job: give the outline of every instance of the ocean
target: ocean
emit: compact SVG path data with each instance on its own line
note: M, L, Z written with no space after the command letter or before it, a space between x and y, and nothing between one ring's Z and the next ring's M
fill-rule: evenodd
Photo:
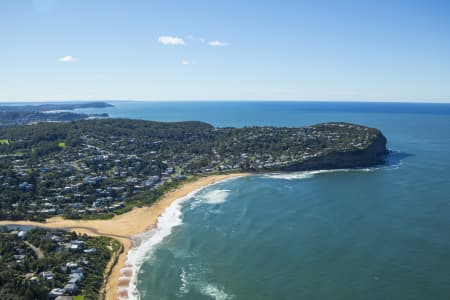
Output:
M105 109L82 109L83 112L107 112L112 116L164 121L201 120L218 127L263 125L286 126L301 126L330 121L346 121L379 128L388 139L388 147L394 152L387 165L366 169L305 172L286 174L264 174L228 180L195 192L173 204L159 220L159 229L143 234L141 246L132 250L129 257L139 267L134 298L147 299L256 299L384 299L450 299L450 104L427 104L318 102L115 102L116 107Z

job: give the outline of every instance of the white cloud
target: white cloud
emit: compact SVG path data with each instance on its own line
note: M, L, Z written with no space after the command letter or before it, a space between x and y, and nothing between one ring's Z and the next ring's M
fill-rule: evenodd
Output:
M184 45L185 43L183 39L178 37L166 36L161 36L158 38L158 42L163 44L164 45L176 45L176 46L180 45Z
M61 62L75 62L76 60L76 58L72 56L69 55L67 56L62 57L58 60Z
M222 47L230 45L228 43L216 40L212 41L209 41L208 44L209 46L216 47Z
M182 65L189 65L190 63L190 61L186 59L182 59L181 62Z

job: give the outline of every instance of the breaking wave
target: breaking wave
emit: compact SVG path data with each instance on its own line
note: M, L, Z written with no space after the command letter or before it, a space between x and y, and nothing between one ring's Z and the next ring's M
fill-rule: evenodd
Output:
M231 191L226 189L214 189L201 194L198 193L211 185L198 189L181 198L174 201L161 215L158 219L156 227L133 237L135 246L128 251L128 257L124 267L121 271L121 277L119 281L124 285L119 285L119 300L139 300L140 296L137 287L137 278L138 272L143 262L149 258L155 246L172 233L174 227L183 224L182 213L182 204L193 197L194 199L190 205L191 210L202 203L214 205L226 202ZM319 174L342 172L370 172L377 171L381 169L397 169L401 163L391 165L385 165L371 168L323 170L307 171L288 173L273 173L258 175L263 178L279 179L284 180L297 180L310 178ZM217 300L221 300L234 299L234 296L228 294L221 288L216 285L209 283L205 283L197 286L198 290L204 295ZM177 294L181 295L189 293L189 276L184 269L180 275L180 279L182 284ZM230 178L222 181L213 184L213 185L230 180Z
M190 208L191 210L202 204L204 204L215 205L224 203L228 200L227 199L231 192L231 190L221 189L215 189L202 194L198 194L196 195L194 200L190 204ZM218 211L209 211L213 213L218 213Z
M183 197L176 200L167 208L165 210L158 219L156 228L147 231L141 234L134 236L133 239L138 246L131 249L128 253L128 257L124 267L121 271L120 282L128 282L128 285L123 287L119 287L119 299L122 300L128 299L133 300L139 300L140 298L137 288L137 275L140 268L144 261L151 254L151 250L165 238L171 234L174 227L181 225L183 223L182 216L182 203L192 197L203 188L200 188Z
M209 281L204 279L209 277L206 270L200 266L194 266L190 265L192 266L188 266L189 271L182 267L179 276L180 281L180 285L177 294L176 294L178 298L182 298L193 290L199 292L203 295L215 300L230 300L235 299L235 296L226 292L223 286L219 284L208 282Z
M389 154L386 158L384 163L373 167L363 168L353 168L333 169L329 169L309 171L290 172L282 173L272 173L261 175L262 177L267 178L279 179L290 180L307 179L319 174L329 173L348 172L370 172L382 170L394 170L399 169L402 164L403 164L403 160L412 155L398 150L391 150Z
M377 170L379 168L362 168L360 169L342 169L326 170L304 171L295 172L289 173L273 173L262 175L262 177L267 178L277 179L292 180L304 179L311 178L316 175L321 174L327 173L348 172L358 171L361 172L368 172Z
M235 298L234 296L227 294L224 290L224 289L218 287L218 286L211 284L207 283L209 284L206 284L200 288L200 291L203 295L211 297L212 299L219 300L230 300Z
M200 200L205 203L210 204L219 204L224 203L227 199L231 191L229 190L224 190L216 189L218 190L213 190L204 194L204 195L199 196Z
M394 170L400 168L401 162L391 165L383 165L375 167L365 168L356 168L338 169L324 170L304 171L285 173L272 173L261 175L261 177L266 178L289 180L307 179L315 176L315 175L327 173L358 172L372 172L382 170Z
M183 267L182 270L180 274L180 279L181 285L179 289L179 294L181 295L190 293L189 292L189 280L188 275Z
M121 275L119 282L124 284L119 286L119 300L139 300L140 296L137 287L137 278L138 272L145 260L149 258L155 246L172 233L174 227L183 224L182 213L182 204L195 196L201 191L211 185L208 185L193 191L187 195L176 200L168 207L164 211L158 218L156 227L137 235L133 237L134 247L129 250L127 260L124 267L121 271ZM206 203L215 204L225 202L230 190L214 190L202 196ZM230 178L216 182L212 185L219 184L234 178Z

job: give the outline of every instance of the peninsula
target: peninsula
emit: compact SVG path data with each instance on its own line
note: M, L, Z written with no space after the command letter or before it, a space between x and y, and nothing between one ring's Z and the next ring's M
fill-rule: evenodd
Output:
M108 218L127 211L136 206L151 205L167 191L185 181L212 174L236 172L257 172L290 171L366 167L382 163L387 152L386 139L379 130L363 126L345 123L327 123L298 128L274 127L216 128L203 122L188 122L166 123L125 119L95 119L66 123L43 123L27 126L14 126L0 130L0 219L9 220L25 219L41 221L58 214L70 219L89 219Z
M218 181L255 173L365 167L382 164L387 153L386 139L379 130L354 124L334 122L296 128L276 127L216 128L203 122L186 122L168 123L123 119L95 119L64 123L42 123L25 126L14 126L0 129L0 221L0 225L14 224L53 228L65 228L77 233L112 238L120 242L121 246L110 253L111 259L105 270L105 284L101 291L92 289L92 293L103 293L107 299L117 299L118 295L126 297L127 290L119 288L127 286L133 275L126 263L128 250L133 246L132 237L148 229L156 226L158 217L171 203L193 191ZM70 276L65 273L58 279L61 286L52 291L75 295L86 294L86 290L66 291L64 285L70 284ZM78 283L83 287L83 280Z

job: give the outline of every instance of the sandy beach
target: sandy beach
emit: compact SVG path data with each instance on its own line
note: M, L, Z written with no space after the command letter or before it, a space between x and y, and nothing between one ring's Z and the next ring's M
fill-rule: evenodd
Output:
M52 228L65 228L78 233L84 233L92 236L96 236L100 235L114 238L118 240L122 243L124 250L113 267L105 287L106 297L107 300L117 300L119 286L127 284L127 282L120 282L121 271L124 266L127 259L127 254L132 246L132 242L131 237L155 226L158 218L164 211L169 206L177 199L185 196L191 192L204 187L226 179L249 175L244 173L237 173L235 174L213 175L212 176L202 177L195 181L186 183L180 187L169 192L165 195L157 202L149 207L135 208L131 211L122 215L118 215L109 220L66 220L61 217L56 217L48 219L45 223L26 221L0 221L0 225L12 224L25 225L31 225ZM120 297L127 297L121 293Z

